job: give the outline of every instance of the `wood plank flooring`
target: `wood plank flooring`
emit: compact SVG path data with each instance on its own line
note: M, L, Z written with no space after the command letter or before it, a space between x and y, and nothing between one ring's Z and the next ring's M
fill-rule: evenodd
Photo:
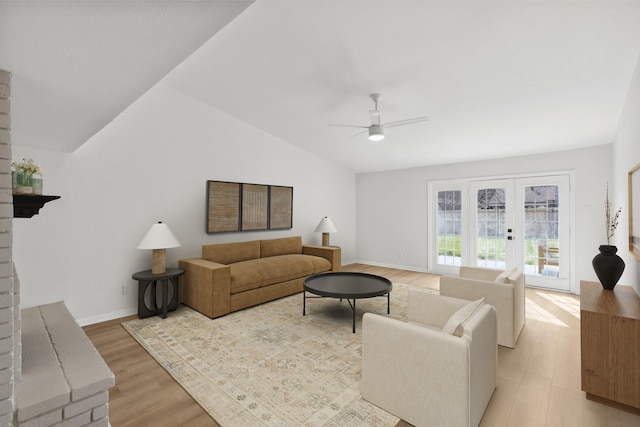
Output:
M580 390L580 341L579 296L532 289L527 289L527 322L515 349L499 348L498 384L481 423L481 427L518 427L535 426L640 427L640 417L586 400L585 393ZM116 376L116 385L110 389L110 422L113 427L130 426L219 426L119 324L133 316L84 327L85 331ZM343 266L343 271L356 271L381 275L393 281L438 289L440 280L436 275L358 264ZM409 425L401 421L397 427Z
M136 318L136 316L129 317L83 327L86 333L116 376L116 385L109 390L109 413L110 423L113 427L128 426L194 426L201 427L218 425L151 356L120 326L121 322Z

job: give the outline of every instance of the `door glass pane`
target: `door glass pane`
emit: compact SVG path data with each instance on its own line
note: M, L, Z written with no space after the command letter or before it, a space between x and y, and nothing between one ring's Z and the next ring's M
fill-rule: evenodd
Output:
M525 217L524 222L525 234L524 238L525 274L552 277L558 277L560 268L558 223L559 213L559 187L554 185L547 186L532 186L524 187L524 203Z
M437 235L437 244L438 264L461 266L461 191L438 191L437 196L438 204L436 224Z
M488 188L486 189L479 189L477 193L477 202L476 213L477 245L476 250L477 256L476 265L479 267L494 268L504 269L505 265L506 251L505 244L505 190L501 188Z

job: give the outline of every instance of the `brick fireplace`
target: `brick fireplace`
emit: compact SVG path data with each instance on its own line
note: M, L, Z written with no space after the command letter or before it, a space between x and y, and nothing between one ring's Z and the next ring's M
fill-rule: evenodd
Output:
M115 384L115 377L75 320L62 301L21 310L20 305L20 282L13 264L12 246L14 213L11 168L12 155L11 142L11 73L0 69L0 426L49 426L66 425L108 427L108 389Z
M0 70L0 425L11 425L13 417L14 405L14 385L21 375L21 359L19 293L19 286L14 285L12 258L12 234L13 210L11 171L11 123L10 108L11 86L11 74L6 71Z

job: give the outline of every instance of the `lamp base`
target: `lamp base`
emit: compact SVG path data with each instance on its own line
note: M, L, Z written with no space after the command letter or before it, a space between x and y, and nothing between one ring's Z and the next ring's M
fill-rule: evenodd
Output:
M153 249L152 258L152 274L162 274L166 273L166 249Z
M330 233L322 233L322 246L328 246L331 244L329 243L330 237Z

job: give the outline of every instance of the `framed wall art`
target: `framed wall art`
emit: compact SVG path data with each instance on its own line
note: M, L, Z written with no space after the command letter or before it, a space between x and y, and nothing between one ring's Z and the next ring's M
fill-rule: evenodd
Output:
M293 187L208 180L207 185L206 232L211 233L287 229L292 228Z
M629 249L635 257L640 260L640 163L628 172L628 204L629 214L628 218L629 222Z
M240 231L240 209L241 195L240 191L241 187L240 183L214 181L207 181L207 232L212 233L221 232Z
M272 186L270 188L269 224L269 229L288 229L292 228L292 209L293 187Z
M241 227L242 231L255 230L266 230L268 227L268 203L269 187L266 185L246 184L242 184L242 220Z

